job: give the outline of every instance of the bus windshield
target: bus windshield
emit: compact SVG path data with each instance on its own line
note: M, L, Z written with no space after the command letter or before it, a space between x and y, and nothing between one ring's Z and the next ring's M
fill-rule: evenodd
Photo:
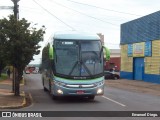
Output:
M56 72L57 74L72 77L88 77L97 75L103 73L103 56L101 51L102 47L100 41L77 41L72 41L66 40L68 41L62 40L56 40L54 46L55 44L55 52L56 54L55 59L56 57L55 62Z

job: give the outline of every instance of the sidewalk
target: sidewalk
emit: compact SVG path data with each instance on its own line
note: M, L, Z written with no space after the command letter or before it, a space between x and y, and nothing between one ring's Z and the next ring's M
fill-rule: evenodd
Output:
M159 96L160 96L160 84L156 84L142 81L138 80L129 80L123 79L120 79L116 80L105 80L106 87L107 86L112 87L120 89L122 89L130 91L138 92L148 94Z
M0 81L0 109L9 109L13 108L12 109L24 107L26 104L25 93L21 91L20 96L14 96L14 93L12 93L12 79L6 79L8 80L4 80ZM22 84L21 87L23 86Z

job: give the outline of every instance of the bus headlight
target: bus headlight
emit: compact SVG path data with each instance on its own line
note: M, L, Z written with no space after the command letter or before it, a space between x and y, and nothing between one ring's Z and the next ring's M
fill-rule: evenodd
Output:
M97 92L97 94L102 94L103 92L103 90L102 89L98 89Z
M59 89L57 91L58 94L63 94L63 91Z

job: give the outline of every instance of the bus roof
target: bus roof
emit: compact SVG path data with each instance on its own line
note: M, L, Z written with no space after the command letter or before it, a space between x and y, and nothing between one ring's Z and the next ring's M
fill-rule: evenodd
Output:
M63 32L56 32L54 35L54 39L61 39L65 40L63 39L68 40L100 40L100 37L96 34L86 33L84 32L70 31L65 32L67 31Z

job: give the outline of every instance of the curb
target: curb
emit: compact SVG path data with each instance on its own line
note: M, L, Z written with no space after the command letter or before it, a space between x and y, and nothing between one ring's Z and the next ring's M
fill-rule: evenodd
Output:
M29 93L29 97L32 103L33 103L33 99L31 93Z
M26 85L26 81L23 75L22 77L22 85Z
M23 97L22 107L24 107L27 103L26 99L26 95L24 91L23 91L22 95L24 98Z
M32 93L27 94L29 95L29 98L31 102L30 106L33 105L33 98L31 94Z

